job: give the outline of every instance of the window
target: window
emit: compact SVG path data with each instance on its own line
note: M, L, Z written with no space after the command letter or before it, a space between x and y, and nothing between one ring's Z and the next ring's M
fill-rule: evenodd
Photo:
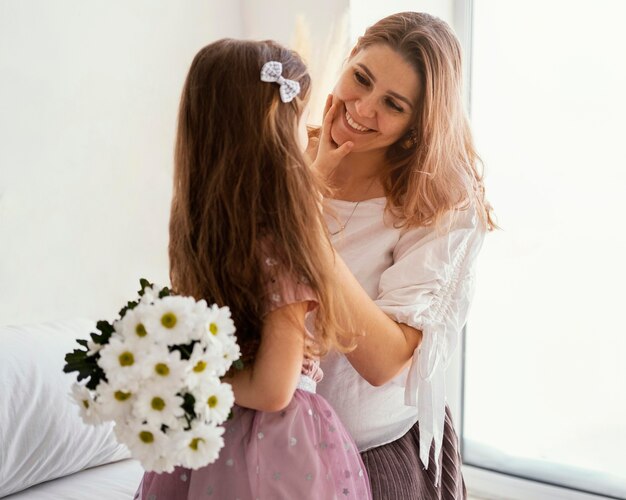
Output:
M626 307L626 4L623 0L528 0L521 2L494 0L473 0L471 99L472 124L479 151L486 165L488 194L503 229L488 236L479 262L477 290L465 341L463 417L463 451L465 464L614 498L626 498L626 325L622 312Z

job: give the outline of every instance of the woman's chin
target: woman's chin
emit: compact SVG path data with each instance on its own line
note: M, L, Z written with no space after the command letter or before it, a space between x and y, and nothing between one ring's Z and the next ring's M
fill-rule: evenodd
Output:
M331 137L333 141L334 142L339 146L343 145L346 142L350 141L355 142L352 139L345 134L338 130L331 130Z

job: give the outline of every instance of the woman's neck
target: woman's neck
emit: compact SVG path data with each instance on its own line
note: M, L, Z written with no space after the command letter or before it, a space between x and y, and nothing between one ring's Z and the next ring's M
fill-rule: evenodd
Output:
M349 201L358 201L385 196L384 188L380 180L380 175L382 167L384 163L384 158L371 152L365 153L352 153L346 156L331 174L330 179L331 186L334 190L333 198Z

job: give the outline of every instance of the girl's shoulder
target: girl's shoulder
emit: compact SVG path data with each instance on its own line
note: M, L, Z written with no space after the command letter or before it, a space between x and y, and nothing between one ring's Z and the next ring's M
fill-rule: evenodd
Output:
M290 304L302 302L309 302L309 312L317 307L317 295L309 285L308 279L295 271L289 269L279 253L267 240L261 247L260 260L262 281L264 285L264 292L265 314Z

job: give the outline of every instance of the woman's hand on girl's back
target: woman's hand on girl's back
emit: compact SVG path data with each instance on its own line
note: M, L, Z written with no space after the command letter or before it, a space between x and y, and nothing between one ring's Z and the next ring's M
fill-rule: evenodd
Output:
M354 144L349 141L339 146L334 142L331 135L331 131L333 120L341 104L338 98L329 93L329 95L326 102L322 126L317 144L311 145L317 149L312 167L316 172L325 178L337 167L343 158L351 152Z

